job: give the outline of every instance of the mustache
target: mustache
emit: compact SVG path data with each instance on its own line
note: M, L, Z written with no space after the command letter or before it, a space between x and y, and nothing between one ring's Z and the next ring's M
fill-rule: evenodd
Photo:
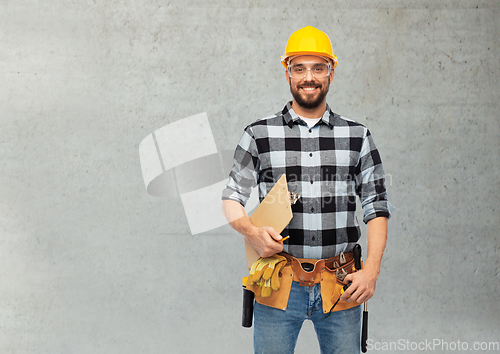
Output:
M322 85L318 83L314 82L304 82L301 84L296 86L300 88L303 87L321 87Z

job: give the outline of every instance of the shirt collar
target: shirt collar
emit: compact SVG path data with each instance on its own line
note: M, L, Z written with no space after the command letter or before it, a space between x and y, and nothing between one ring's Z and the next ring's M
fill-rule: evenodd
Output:
M281 112L285 123L292 129L294 124L298 124L299 117L292 107L292 101L289 101ZM333 112L327 103L327 108L320 120L320 124L324 124L328 125L332 130L334 126L334 121L338 115Z

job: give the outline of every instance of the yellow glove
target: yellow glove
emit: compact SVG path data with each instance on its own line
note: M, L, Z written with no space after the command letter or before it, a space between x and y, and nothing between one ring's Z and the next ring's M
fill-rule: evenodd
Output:
M286 263L286 258L279 255L273 255L275 256L264 258L259 258L252 266L247 281L247 285L255 285L254 292L256 296L269 297L273 291L270 290L278 291L280 287L279 277L279 273Z

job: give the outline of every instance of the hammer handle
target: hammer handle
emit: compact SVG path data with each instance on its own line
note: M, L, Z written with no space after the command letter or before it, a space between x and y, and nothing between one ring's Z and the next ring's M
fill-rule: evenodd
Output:
M365 309L365 311L363 311L363 318L362 331L361 344L362 348L362 352L365 353L367 352L367 347L368 327L368 313Z
M356 244L353 249L353 252L355 264L355 268L356 270L360 270L361 268L361 246L358 244Z

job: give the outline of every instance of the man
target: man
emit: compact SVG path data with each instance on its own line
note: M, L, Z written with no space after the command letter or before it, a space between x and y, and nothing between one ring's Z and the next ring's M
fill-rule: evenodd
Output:
M254 264L250 276L283 260L284 267L279 273L281 288L267 300L260 293L261 282L251 288L257 294L254 310L254 353L293 353L302 322L307 318L314 324L322 353L360 353L361 304L373 296L387 237L388 220L393 208L387 200L382 164L370 133L364 126L333 113L325 101L338 59L334 55L330 40L325 33L309 25L293 33L288 40L282 63L287 69L285 73L293 98L282 111L247 126L235 152L234 163L227 186L223 192L223 210L232 227L247 239L262 258ZM298 202L292 206L293 218L282 234L291 236L286 242L280 242L283 236L270 227L257 227L253 225L243 208L249 197L251 187L258 186L261 201L283 173L287 176L289 191L301 194ZM340 266L345 261L345 254L352 263L351 251L361 236L355 215L356 195L361 199L367 230L368 245L363 268L356 272L352 266ZM302 270L293 268L293 261L306 269L305 264L325 264L328 271L316 266L306 274L314 274L315 279L307 284L296 277ZM338 306L330 306L340 294L340 287L350 282L350 286L341 297ZM341 277L336 270L347 270L348 276ZM278 306L277 297L286 301ZM283 285L293 277L289 287Z

